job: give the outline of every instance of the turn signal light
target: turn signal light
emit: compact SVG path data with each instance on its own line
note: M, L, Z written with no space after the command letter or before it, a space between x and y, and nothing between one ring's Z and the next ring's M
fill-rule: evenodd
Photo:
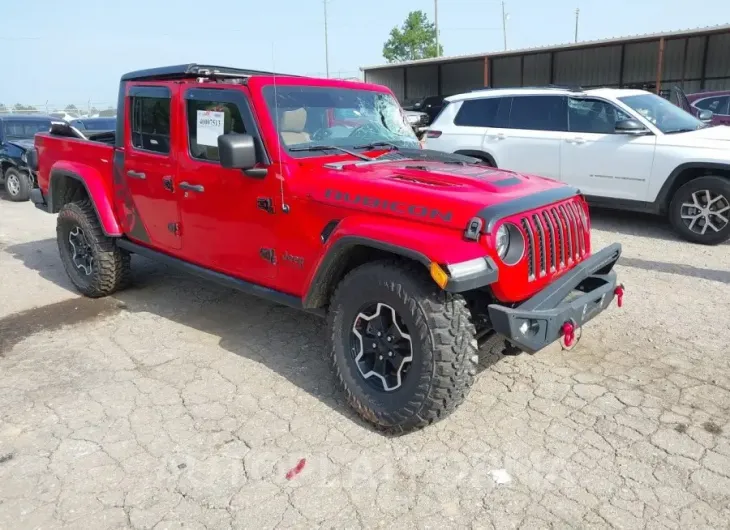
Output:
M432 262L430 266L430 272L431 276L435 282L440 288L444 289L448 282L449 278L447 274L436 262Z

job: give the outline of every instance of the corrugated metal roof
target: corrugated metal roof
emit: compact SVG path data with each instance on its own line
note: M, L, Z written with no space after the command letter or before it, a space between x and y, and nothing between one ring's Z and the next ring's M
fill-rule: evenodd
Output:
M649 34L645 34L586 41L520 49L443 57L424 59L419 60L360 67L361 71L392 68L414 65L445 63L464 60L490 58L513 55L520 55L528 53L534 53L583 48L625 42L634 42L657 39L661 37L672 38L730 31L730 24L719 25Z

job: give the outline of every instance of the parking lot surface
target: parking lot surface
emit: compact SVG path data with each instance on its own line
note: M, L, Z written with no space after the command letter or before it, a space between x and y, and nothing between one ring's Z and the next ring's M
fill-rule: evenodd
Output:
M593 211L593 249L619 240L625 247L618 269L627 290L624 309L613 307L586 327L576 348L564 352L557 344L535 355L487 359L467 401L449 418L417 433L387 438L359 420L336 391L325 354L324 323L313 317L205 283L134 256L135 287L105 300L79 298L62 269L55 241L55 218L25 204L0 201L0 529L71 528L197 529L313 527L476 528L728 528L730 508L730 244L707 248L681 242L656 218Z

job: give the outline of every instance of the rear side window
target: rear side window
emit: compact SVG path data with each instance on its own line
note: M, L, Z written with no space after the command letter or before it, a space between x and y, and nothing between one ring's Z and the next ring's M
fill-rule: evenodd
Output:
M485 127L496 127L497 115L502 98L486 98L484 99L471 99L463 101L461 106L454 120L454 124L458 126Z
M136 148L154 152L166 154L170 152L170 98L136 96L132 98L131 113L132 145Z
M510 128L528 130L561 131L567 131L567 117L566 98L562 96L522 96L513 98L510 116Z

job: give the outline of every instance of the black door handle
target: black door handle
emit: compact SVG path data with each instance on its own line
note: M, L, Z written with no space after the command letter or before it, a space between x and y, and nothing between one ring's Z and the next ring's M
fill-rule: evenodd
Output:
M204 192L204 187L201 185L194 185L185 181L180 183L179 188L180 188L187 191L194 191L200 193Z
M146 179L146 177L145 173L141 172L137 172L132 170L127 171L127 176L133 178L138 179L142 179L142 180Z

